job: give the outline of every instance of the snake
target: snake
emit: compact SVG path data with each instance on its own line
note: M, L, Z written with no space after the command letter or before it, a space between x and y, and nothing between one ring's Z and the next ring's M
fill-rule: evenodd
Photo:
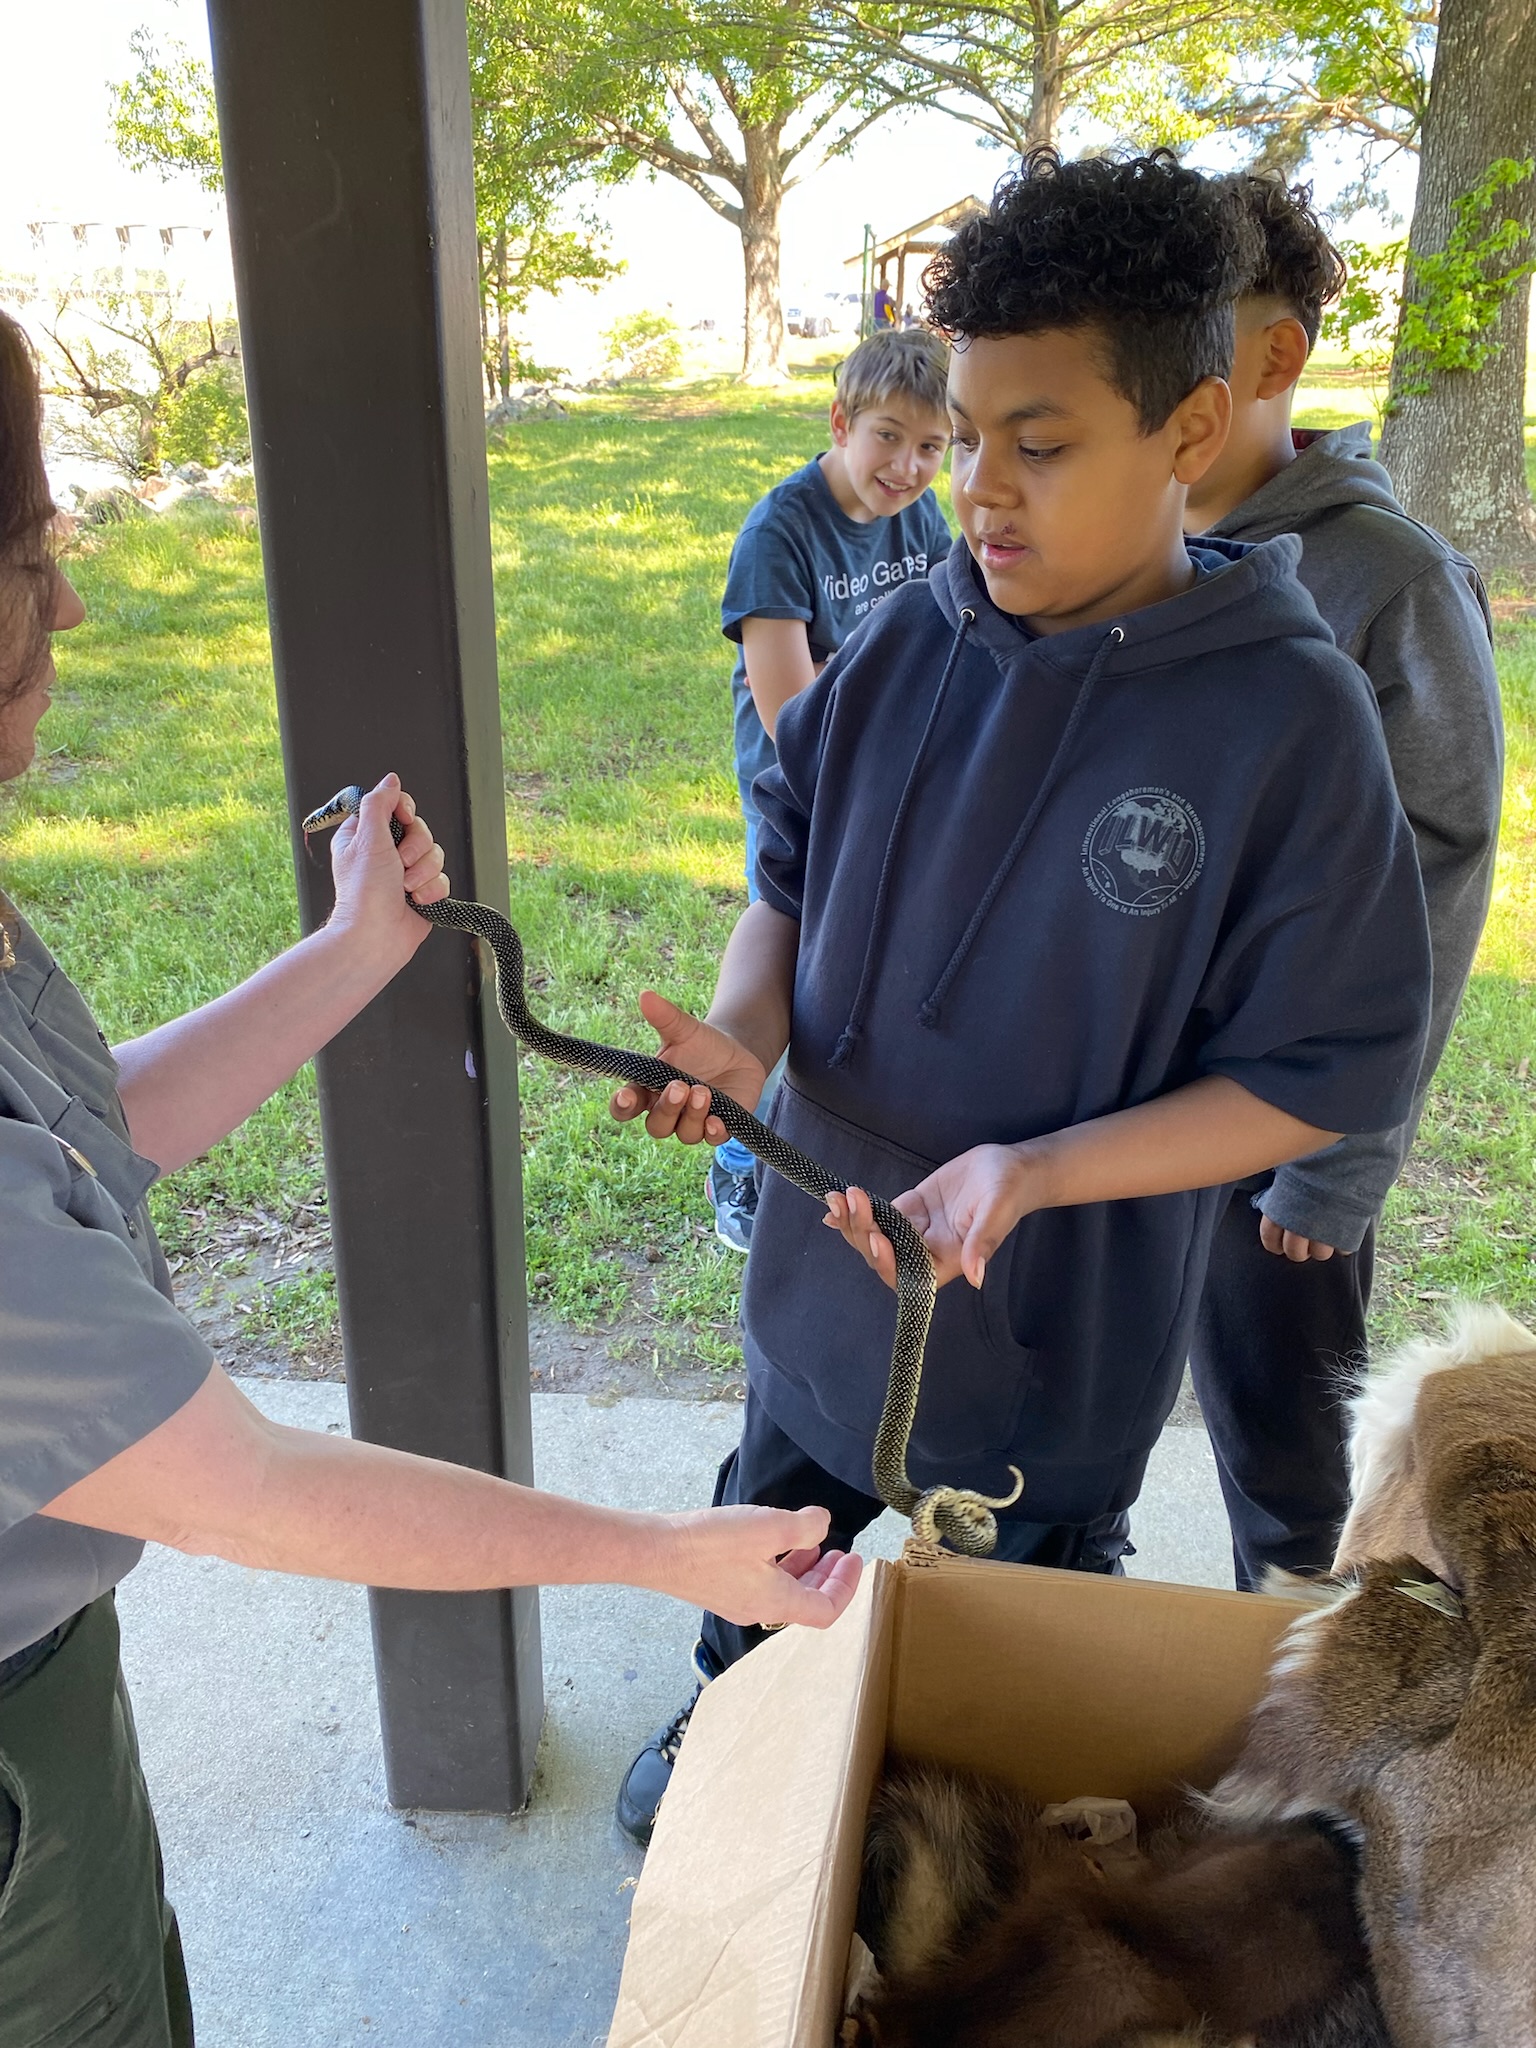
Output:
M909 1479L907 1454L918 1405L925 1352L936 1298L936 1279L931 1253L914 1224L891 1203L870 1193L874 1222L893 1247L896 1271L897 1314L890 1372L872 1452L872 1477L880 1500L910 1521L917 1541L935 1547L942 1541L964 1556L988 1557L998 1541L995 1510L1013 1505L1024 1490L1022 1472L1010 1465L1014 1486L1006 1496L990 1497L973 1490L938 1485L919 1491ZM484 941L494 958L497 1008L506 1028L535 1054L576 1071L659 1093L675 1082L710 1089L709 1114L765 1165L820 1202L832 1192L847 1195L850 1186L779 1135L728 1094L656 1057L568 1035L543 1024L528 1007L523 946L517 929L502 913L475 901L448 897L422 904L407 892L406 900L420 917ZM364 792L355 783L341 790L301 822L305 840L358 814ZM398 845L405 828L392 816L390 829Z

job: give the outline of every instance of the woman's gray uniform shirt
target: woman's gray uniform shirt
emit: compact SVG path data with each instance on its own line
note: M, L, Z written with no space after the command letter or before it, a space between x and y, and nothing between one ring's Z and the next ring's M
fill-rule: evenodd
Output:
M116 1064L86 1004L36 935L0 893L0 1438L0 1659L28 1645L117 1583L137 1561L144 1546L135 1540L37 1516L38 1509L164 1422L196 1391L213 1363L209 1351L172 1304L170 1279L143 1201L159 1169L132 1149L116 1085Z

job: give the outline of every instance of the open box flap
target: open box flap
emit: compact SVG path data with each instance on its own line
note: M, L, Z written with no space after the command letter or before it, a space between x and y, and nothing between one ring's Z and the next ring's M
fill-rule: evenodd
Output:
M1091 1793L1155 1805L1184 1785L1210 1786L1236 1754L1248 1713L1262 1692L1278 1638L1307 1609L1289 1599L934 1555L929 1567L901 1571L888 1725L891 1750L909 1759L1004 1777L1043 1803Z
M827 2048L837 2021L852 1932L865 1811L884 1753L894 1566L871 1566L848 1613L825 1633L788 1629L704 1689L674 1771L638 1890L609 2048Z

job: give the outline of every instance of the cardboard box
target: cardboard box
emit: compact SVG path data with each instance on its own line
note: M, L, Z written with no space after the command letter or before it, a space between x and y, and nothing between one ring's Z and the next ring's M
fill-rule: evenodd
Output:
M1259 1698L1278 1635L1302 1610L1289 1600L909 1553L901 1564L874 1564L848 1614L828 1632L786 1631L705 1690L685 1741L634 1902L630 1940L608 2048L831 2048L841 2016L868 1804L887 1754L1004 1777L1043 1802L1096 1793L1154 1806L1185 1784L1210 1785L1234 1755L1246 1715Z

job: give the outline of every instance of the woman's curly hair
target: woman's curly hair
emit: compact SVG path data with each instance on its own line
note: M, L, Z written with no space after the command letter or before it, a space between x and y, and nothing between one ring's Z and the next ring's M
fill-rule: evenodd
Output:
M1288 187L1280 174L1242 171L1225 180L1259 238L1255 270L1244 288L1244 293L1281 299L1288 304L1306 331L1310 346L1316 343L1324 307L1338 297L1348 279L1343 257L1327 236L1312 206L1312 188L1304 183Z
M55 513L44 464L41 431L41 401L35 360L25 333L16 321L0 310L0 707L31 682L47 649L57 579L50 548L50 525Z
M1225 186L1186 168L1168 151L1124 159L1093 157L1065 162L1053 148L1027 153L1018 172L998 183L989 211L964 223L929 265L923 277L934 325L954 341L1092 328L1102 337L1107 381L1136 409L1144 432L1154 432L1204 377L1229 375L1234 341L1233 301L1256 269L1258 236Z

